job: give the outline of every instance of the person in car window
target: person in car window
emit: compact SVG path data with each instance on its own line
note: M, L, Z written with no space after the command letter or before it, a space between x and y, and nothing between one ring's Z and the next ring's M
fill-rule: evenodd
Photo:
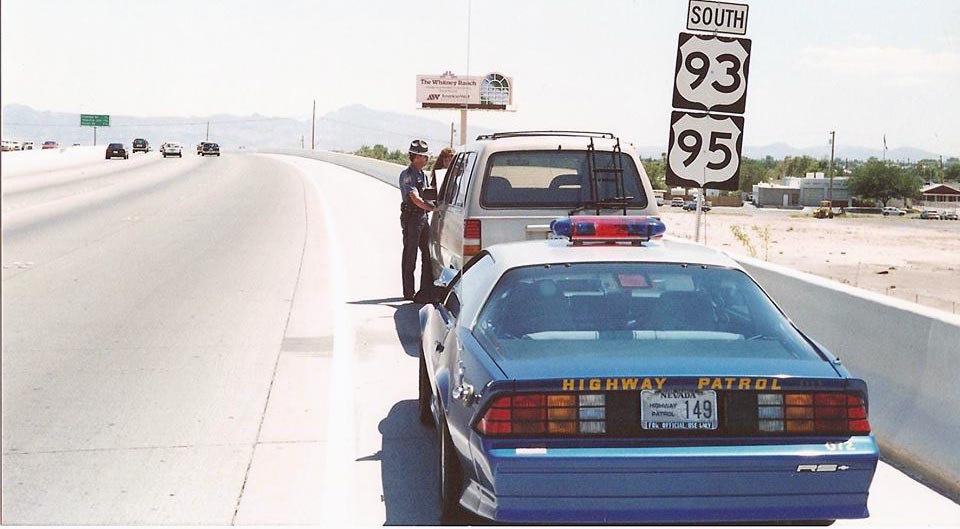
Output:
M421 255L421 268L420 289L429 290L433 283L433 277L429 254L428 212L436 209L420 197L427 183L423 169L428 160L429 152L427 141L417 139L411 142L408 153L410 162L409 166L400 173L399 182L402 197L401 210L401 222L403 245L401 270L402 274L403 295L406 300L414 300L416 293L414 282L414 273L418 248Z
M445 147L440 152L431 171L430 183L430 187L438 189L442 186L443 180L448 169L456 153L452 147ZM440 177L439 184L437 179L438 171Z

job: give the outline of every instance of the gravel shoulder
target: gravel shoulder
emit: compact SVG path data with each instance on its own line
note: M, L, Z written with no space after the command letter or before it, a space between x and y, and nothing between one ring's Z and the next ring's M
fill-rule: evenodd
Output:
M953 313L960 313L960 222L952 221L922 220L910 217L852 216L816 219L800 211L760 210L748 206L741 208L715 208L706 215L706 245L735 254L751 255L750 249L733 234L732 226L738 226L758 258L851 285ZM666 206L659 210L670 235L693 240L695 227L695 214Z

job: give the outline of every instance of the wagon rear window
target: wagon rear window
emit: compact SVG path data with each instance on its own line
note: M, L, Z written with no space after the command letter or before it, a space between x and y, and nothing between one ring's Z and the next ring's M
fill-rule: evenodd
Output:
M481 206L491 208L574 208L592 199L589 155L587 151L516 151L495 153L489 158L481 192ZM628 207L641 208L646 207L647 199L642 186L639 172L632 158L622 152L619 156L623 172L623 197L632 197ZM598 199L605 200L615 198L619 193L610 173L597 173ZM611 151L597 151L594 156L597 169L613 169L616 159Z

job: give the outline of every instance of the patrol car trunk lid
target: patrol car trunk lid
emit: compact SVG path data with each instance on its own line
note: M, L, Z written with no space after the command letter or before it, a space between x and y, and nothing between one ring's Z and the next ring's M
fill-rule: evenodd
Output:
M523 340L511 345L511 355L505 356L492 351L492 357L509 379L520 380L571 378L593 378L621 374L683 377L745 375L763 377L795 377L842 378L831 362L817 359L812 360L783 357L762 357L762 344L739 343L738 358L723 354L723 343L696 353L680 355L643 354L631 341L599 342L589 355L583 355L583 343L572 343L568 340Z

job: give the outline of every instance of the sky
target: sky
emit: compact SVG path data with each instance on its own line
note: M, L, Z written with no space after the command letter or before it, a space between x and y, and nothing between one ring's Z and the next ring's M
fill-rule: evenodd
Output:
M610 130L640 145L667 144L678 34L685 30L687 0L423 0L405 3L392 0L312 1L165 1L161 2L4 0L0 8L0 100L41 110L144 116L200 116L220 113L308 118L315 97L318 115L352 104L450 121L459 120L454 111L417 109L415 75L451 72L464 76L500 72L514 79L514 112L470 112L470 124L501 130L530 129ZM950 156L960 155L960 4L953 0L894 1L886 0L740 0L750 5L747 35L752 41L744 136L746 146L784 142L799 148L827 144L830 130L835 130L838 144L880 148L885 134L889 148L911 146Z

